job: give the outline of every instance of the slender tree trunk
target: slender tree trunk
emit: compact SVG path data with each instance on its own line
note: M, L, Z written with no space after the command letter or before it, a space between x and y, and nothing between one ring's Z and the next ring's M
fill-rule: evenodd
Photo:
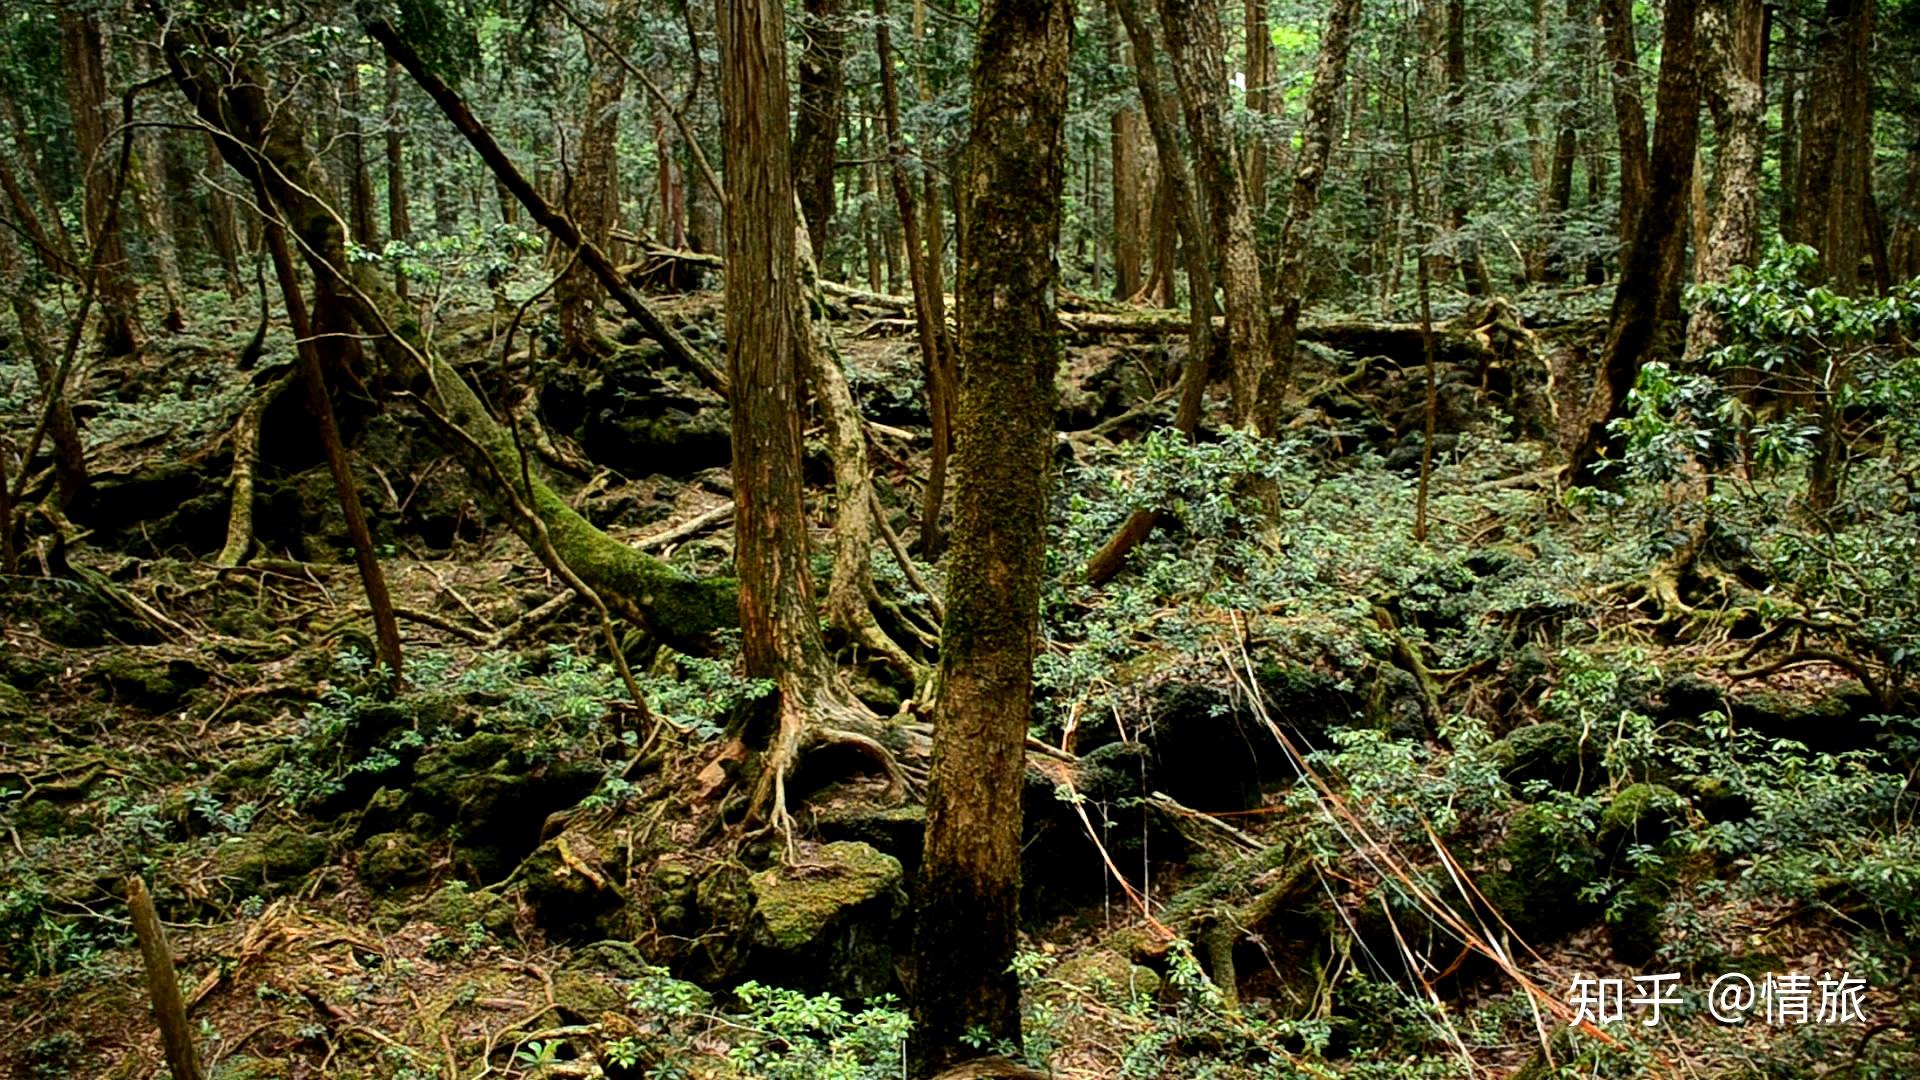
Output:
M1258 430L1269 437L1277 431L1283 400L1292 379L1293 359L1306 282L1306 262L1311 246L1311 230L1336 126L1335 110L1343 82L1361 0L1334 0L1324 32L1302 123L1300 149L1280 245L1281 256L1275 276L1274 302L1278 312L1273 322L1273 345L1278 369L1259 386Z
M1466 53L1465 0L1446 0L1444 129L1446 137L1446 161L1442 180L1446 195L1448 228L1457 237L1465 230L1468 214L1464 182L1467 169L1464 159L1465 131ZM1458 263L1466 289L1470 295L1484 295L1491 291L1490 281L1476 244L1468 239L1458 242L1461 253Z
M1113 297L1126 301L1140 294L1144 282L1145 250L1143 227L1146 222L1143 170L1147 167L1142 154L1139 112L1129 103L1114 110L1110 117L1114 263L1115 283ZM1133 62L1131 48L1125 41L1123 27L1108 27L1109 55L1117 65L1130 68Z
M224 284L230 298L239 301L247 291L240 271L241 239L232 199L224 188L231 176L225 172L224 163L212 134L207 134L205 142L206 154L204 175L208 186L207 220L209 241L220 262Z
M618 57L611 56L583 36L583 43L592 64L569 214L589 241L605 249L614 225L616 160L620 112L626 81L626 70ZM579 356L599 356L611 348L599 331L597 316L599 289L591 269L576 262L555 289L560 331L569 349ZM608 18L616 30L615 47L626 46L629 6L622 0L609 6Z
M285 233L278 220L270 217L265 224L265 239L295 338L299 374L341 507L375 628L377 659L385 666L395 686L401 684L403 675L401 645L393 606L335 419L319 349ZM261 205L268 203L264 187L259 190Z
M1620 204L1619 231L1623 264L1633 240L1638 213L1647 202L1651 164L1648 154L1646 118L1641 93L1641 77L1633 28L1631 0L1600 0L1599 8L1604 30L1604 44L1619 142Z
M1715 203L1706 241L1700 252L1698 282L1723 283L1732 267L1751 265L1756 253L1761 162L1765 138L1765 109L1761 79L1765 21L1762 0L1709 0L1700 11L1701 52L1709 59L1705 93L1716 130ZM1690 364L1697 364L1722 343L1722 325L1718 312L1705 308L1694 311L1688 323L1685 355Z
M1782 47L1784 63L1781 103L1781 125L1778 154L1779 194L1778 214L1781 234L1790 239L1800 236L1795 194L1799 190L1801 153L1800 140L1801 128L1800 107L1803 89L1801 85L1800 69L1804 59L1798 45L1797 19L1782 19Z
M1664 15L1652 165L1646 206L1636 214L1633 243L1629 245L1614 298L1601 376L1596 383L1588 412L1589 426L1573 457L1574 476L1584 481L1594 478L1593 468L1611 439L1606 425L1623 413L1628 395L1645 361L1661 347L1664 328L1663 309L1678 309L1679 278L1676 237L1684 239L1694 153L1697 143L1700 94L1696 40L1696 0L1668 0Z
M943 545L941 518L949 450L952 444L951 423L953 367L949 356L943 299L929 251L937 252L937 245L923 242L916 199L905 166L906 148L900 122L899 91L885 0L874 0L876 45L880 60L882 103L890 163L889 176L904 243L903 259L912 285L933 445L925 486L920 521L921 552L931 559Z
M1268 112L1268 94L1273 75L1272 45L1268 27L1266 0L1245 0L1244 27L1246 42L1245 101L1247 110L1257 118ZM1257 134L1248 140L1245 169L1250 206L1256 216L1266 208L1269 157L1264 138Z
M78 264L72 243L61 215L60 204L54 197L32 135L17 103L11 97L0 95L0 116L6 124L19 161L19 168L38 206L38 215L20 209L22 219L34 218L33 225L41 227L42 231L36 238L36 243L45 243L58 263L77 272ZM23 196L15 208L24 207L25 201Z
M385 151L387 182L388 226L390 240L404 242L411 239L411 224L405 159L406 117L401 105L400 87L402 74L396 61L389 58L386 67ZM404 271L396 271L395 280L396 293L404 300L408 294L408 283Z
M162 324L168 331L177 333L185 328L183 301L185 288L180 266L173 208L169 197L163 144L148 131L136 136L135 162L130 184L134 205L154 261L154 267L166 304Z
M11 231L0 226L0 289L4 290L20 331L19 349L26 354L39 382L42 396L52 396L53 407L47 423L47 437L51 443L57 503L63 511L71 511L83 502L91 489L84 448L65 387L54 388L53 382L61 377L58 363L47 346L56 340L42 314L27 267ZM11 529L11 516L0 516L0 531ZM22 462L23 471L31 468L32 462Z
M795 178L815 259L824 258L828 248L830 224L835 211L836 142L841 123L846 43L840 0L805 0L802 28L805 43L798 60L798 97L792 148Z
M1174 429L1191 439L1200 419L1212 350L1212 261L1203 214L1179 144L1175 109L1160 90L1157 51L1150 24L1141 16L1137 0L1111 0L1133 43L1135 76L1158 155L1166 201L1172 204L1168 214L1185 240L1190 288L1188 344ZM1162 517L1157 509L1140 509L1131 514L1086 565L1084 575L1090 584L1102 584L1120 571L1129 553L1149 536ZM1170 266L1165 275L1171 280Z
M1574 78L1563 81L1560 92L1565 94L1556 115L1554 141L1543 210L1544 224L1550 235L1544 243L1545 251L1538 259L1541 281L1557 284L1566 280L1565 258L1557 250L1553 240L1563 228L1571 203L1578 142L1578 127L1582 111L1580 89L1585 80ZM1564 30L1568 37L1567 47L1559 51L1554 64L1560 71L1576 73L1586 64L1591 35L1587 32L1589 16L1585 0L1566 0Z
M137 349L142 338L138 313L138 290L132 276L117 215L110 208L115 181L109 167L114 155L107 150L107 116L108 96L101 28L96 16L63 4L60 15L68 94L76 153L84 171L84 218L89 246L97 249L102 338L107 355L124 355Z
M4 192L16 222L35 251L36 258L51 272L59 276L74 273L69 258L54 238L55 234L42 223L5 154L0 152L0 190ZM59 230L59 218L54 218L51 223L54 230Z
M348 53L344 66L341 121L343 149L346 156L347 192L350 211L349 220L353 240L363 248L377 250L379 245L375 216L373 186L368 162L362 113L364 105L359 74L359 56L356 48Z
M1170 65L1183 102L1196 162L1197 177L1211 220L1211 240L1221 267L1221 284L1224 291L1234 422L1251 431L1259 428L1262 420L1258 400L1261 382L1273 360L1269 347L1269 313L1243 181L1227 122L1228 87L1218 0L1159 0Z
M1021 1029L1018 980L1010 969L1017 943L1022 794L1054 432L1054 382L1061 352L1057 315L1059 237L1066 151L1064 136L1072 10L1067 0L986 0L981 9L972 80L970 143L964 156L958 286L960 339L956 508L923 860L917 898L912 1054L918 1075L937 1073L979 1052L968 1047L976 1035L1018 1045Z

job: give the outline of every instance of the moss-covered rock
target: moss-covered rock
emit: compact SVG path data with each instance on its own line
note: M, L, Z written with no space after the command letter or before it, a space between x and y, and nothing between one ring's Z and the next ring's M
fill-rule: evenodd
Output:
M619 875L618 864L609 859L612 849L583 829L570 829L544 842L521 863L518 879L522 884L522 897L541 927L558 938L597 940L623 929L617 916L625 899L615 883Z
M1555 790L1584 792L1592 790L1604 777L1598 750L1591 740L1581 740L1580 733L1565 724L1548 722L1518 728L1489 746L1487 751L1503 777L1521 795L1529 781L1543 781Z
M387 832L372 836L365 841L359 857L358 870L360 878L375 889L396 889L424 882L431 876L433 861L427 846L418 838L403 832Z
M1599 826L1598 847L1603 856L1613 863L1618 863L1630 847L1637 845L1657 847L1665 843L1686 822L1687 802L1676 791L1662 784L1635 783L1624 788L1611 799L1602 814Z
M328 840L286 824L257 833L251 833L231 838L215 851L215 863L221 875L234 880L243 889L259 891L264 887L282 885L302 877L326 862L329 852Z
M876 806L865 802L854 802L822 810L815 824L818 835L825 841L857 841L866 843L900 861L903 867L916 867L919 862L925 834L925 805Z
M555 1007L565 1021L583 1023L596 1023L605 1013L621 1014L625 1008L625 994L604 977L591 971L569 967L553 975L553 995Z
M774 867L752 875L747 882L755 905L750 926L754 971L766 979L811 992L827 992L858 1001L886 992L893 980L893 931L907 904L900 861L861 842L834 842L809 850L794 864Z
M25 693L7 681L0 681L0 722L21 719L28 715L31 707L29 699Z
M1594 904L1582 898L1581 891L1596 879L1600 861L1592 838L1580 822L1568 819L1545 806L1529 806L1516 813L1508 822L1506 836L1495 851L1495 867L1479 879L1480 891L1521 936L1537 943L1563 934L1589 921L1595 913Z
M1159 974L1151 968L1133 962L1125 952L1103 947L1081 952L1067 958L1054 968L1048 981L1083 991L1090 991L1105 1000L1123 1002L1152 998L1158 994L1163 982Z
M474 889L456 880L447 884L432 893L421 905L421 911L429 920L448 930L462 930L477 923L498 938L510 937L514 929L515 905L492 891Z
M180 705L189 692L205 684L209 675L204 668L183 658L149 659L136 650L122 650L111 653L96 664L91 673L93 678L108 689L116 701L156 713L168 712Z
M576 803L598 784L602 771L591 763L558 761L532 765L509 737L499 733L485 732L425 751L415 764L409 805L432 816L438 822L458 827L455 863L469 867L483 882L502 879L539 844L541 828L548 814Z

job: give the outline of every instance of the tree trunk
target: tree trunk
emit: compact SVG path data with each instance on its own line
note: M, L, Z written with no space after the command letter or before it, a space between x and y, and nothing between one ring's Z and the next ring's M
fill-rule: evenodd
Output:
M159 281L166 304L162 323L168 331L177 333L185 328L183 305L185 287L180 268L175 221L166 177L165 144L148 131L135 136L135 162L130 182L133 200L154 264L155 274Z
M361 91L358 49L353 49L345 56L342 96L342 138L347 170L347 194L350 211L349 222L353 241L364 248L377 251L379 244L375 217L373 187L366 148L362 115L364 104Z
M1057 319L1059 237L1066 151L1064 136L1072 10L1067 0L986 0L981 8L972 79L970 133L960 198L959 306L960 354L955 515L923 860L917 897L911 1054L917 1075L934 1074L980 1052L968 1048L976 1035L1017 1045L1022 1035L1018 980L1010 969L1017 943L1022 797L1054 431L1055 377L1062 351Z
M836 142L841 123L846 43L840 0L805 0L802 28L805 42L798 60L798 97L792 144L794 172L811 245L816 259L824 258L830 234L829 228L835 209Z
M1199 423L1213 349L1212 326L1212 257L1205 224L1180 146L1174 109L1160 89L1157 52L1150 24L1141 16L1137 0L1111 0L1133 43L1135 78L1156 146L1171 226L1185 238L1190 289L1187 351L1174 427L1182 435L1191 438ZM1160 520L1159 510L1145 509L1132 513L1085 566L1084 575L1090 584L1100 585L1118 573L1130 552L1150 534ZM1173 270L1167 268L1165 277L1170 283Z
M626 70L619 57L611 56L583 36L583 47L593 60L569 212L584 238L605 249L614 223L616 159L620 112L626 81ZM600 291L591 268L576 262L555 289L559 328L568 349L577 355L589 357L605 355L612 348L599 332L597 314ZM608 19L616 31L615 47L624 47L627 40L627 5L621 0L609 6Z
M97 17L63 4L60 15L68 94L76 153L85 172L83 208L88 244L95 249L103 347L110 357L134 352L142 340L138 312L138 289L132 277L117 214L111 210L115 181L109 166L114 156L106 147L108 97L101 29Z
M266 221L265 237L295 339L299 376L336 491L375 628L377 659L385 666L393 685L398 688L403 678L401 646L393 604L373 544L366 517L337 428L318 343L301 288L284 230L277 219ZM266 189L257 187L261 205L266 205ZM346 340L329 334L328 341Z
M1245 99L1247 111L1257 118L1267 113L1269 90L1273 75L1272 43L1269 35L1266 0L1246 0L1244 8L1244 28L1246 44ZM1248 141L1245 156L1245 168L1250 206L1257 216L1267 205L1268 154L1264 137L1257 131Z
M38 215L21 210L23 219L35 218L32 224L43 227L35 242L46 244L59 263L77 272L78 265L71 240L64 225L59 203L54 197L33 138L17 103L10 96L0 95L0 117L4 118L19 160L19 167L38 206Z
M882 105L888 145L889 177L904 244L903 258L911 281L931 426L932 449L920 517L920 544L924 555L934 557L942 546L941 518L949 449L952 444L951 423L953 366L949 357L942 296L928 252L939 250L935 245L923 243L916 199L905 166L906 148L900 122L899 91L885 0L874 0L876 46L880 61Z
M1448 228L1456 236L1465 230L1468 214L1466 201L1464 152L1466 68L1465 0L1446 0L1445 47L1445 69L1446 89L1443 107L1446 157L1443 185L1446 195ZM1490 280L1475 243L1467 239L1457 241L1461 254L1458 263L1465 288L1470 295L1484 295L1491 291Z
M246 290L240 271L241 238L233 203L225 188L229 178L213 135L209 133L205 138L206 158L204 175L208 188L207 220L209 241L221 265L224 284L230 298L237 301L243 298Z
M1543 224L1550 234L1542 246L1547 250L1538 258L1541 281L1556 284L1564 282L1567 276L1564 256L1556 249L1553 239L1563 227L1571 205L1574 171L1577 158L1578 128L1582 110L1579 92L1583 80L1575 78L1564 82L1561 92L1566 94L1556 117L1554 142L1543 209ZM1562 72L1577 73L1586 63L1590 38L1585 0L1566 0L1564 32L1570 36L1570 46L1563 50L1557 63Z
M411 239L411 224L405 162L406 119L400 100L401 73L397 62L388 57L386 71L385 148L389 238L398 243ZM395 279L396 292L404 300L408 294L408 285L404 271L396 270Z
M1114 110L1110 117L1114 263L1115 283L1113 297L1127 301L1140 293L1144 282L1145 252L1145 229L1150 225L1143 193L1147 188L1143 171L1147 166L1142 153L1139 112L1129 103ZM1132 67L1131 48L1125 42L1123 28L1109 33L1110 53L1119 65Z
M1171 68L1183 102L1195 155L1197 176L1211 220L1211 240L1220 265L1225 304L1234 422L1250 431L1260 427L1259 395L1261 382L1273 360L1268 345L1267 301L1240 169L1227 122L1228 87L1219 9L1216 0L1159 0Z
M64 241L64 232L57 217L51 219L52 232L42 223L5 154L0 152L0 189L5 195L20 229L35 251L36 258L53 274L65 276L74 272L70 259L55 238L56 231Z
M1684 242L1692 167L1697 144L1700 91L1697 67L1695 0L1668 0L1664 16L1652 163L1646 207L1635 215L1634 240L1628 247L1613 302L1601 376L1596 383L1588 411L1588 428L1572 459L1574 474L1584 482L1594 478L1594 467L1609 444L1608 423L1623 414L1628 394L1646 360L1662 345L1664 308L1678 309L1680 260L1675 255Z
M1336 106L1344 79L1360 0L1334 0L1323 35L1302 124L1300 149L1280 245L1281 255L1275 277L1274 303L1279 313L1273 322L1273 345L1278 369L1260 384L1257 430L1270 437L1277 431L1283 400L1292 377L1292 367L1306 280L1306 263L1311 243L1311 228L1336 126Z
M84 448L66 389L52 384L61 377L59 364L48 350L48 343L57 340L46 325L24 260L10 230L0 226L0 288L4 290L20 331L19 349L25 353L39 381L41 394L54 402L47 420L47 437L51 441L57 505L64 511L71 511L82 503L91 489ZM0 516L0 531L11 530L11 515ZM32 462L22 462L22 471L32 469Z
M1604 43L1619 143L1620 205L1619 224L1622 263L1627 259L1639 213L1648 200L1651 164L1648 154L1646 119L1642 100L1640 71L1633 28L1631 0L1600 0L1599 8L1604 30Z
M1858 289L1865 201L1871 165L1871 50L1874 16L1874 0L1827 0L1823 18L1817 23L1799 147L1793 239L1818 249L1827 285L1848 295Z
M727 0L720 7L722 121L727 169L725 226L727 259L725 321L731 402L736 565L744 668L749 677L773 680L780 690L778 724L755 805L767 807L774 825L788 828L785 782L816 714L847 708L836 694L834 671L821 637L809 559L801 461L800 338L809 328L795 323L803 301L795 242L797 204L790 165L783 9L775 0Z
M1756 252L1761 158L1765 139L1765 109L1761 79L1765 20L1762 0L1709 0L1700 13L1701 52L1710 59L1706 80L1706 97L1716 130L1715 202L1706 242L1700 251L1698 282L1723 283L1732 267L1751 265ZM1722 323L1716 311L1704 308L1694 311L1688 324L1685 354L1691 367L1722 344Z

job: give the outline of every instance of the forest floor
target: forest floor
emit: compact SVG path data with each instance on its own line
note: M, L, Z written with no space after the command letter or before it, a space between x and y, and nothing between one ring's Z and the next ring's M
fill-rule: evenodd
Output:
M1762 490L1702 528L1671 490L1570 505L1555 487L1551 444L1571 390L1561 372L1595 332L1577 296L1524 319L1466 316L1445 328L1461 354L1444 364L1429 540L1410 539L1425 388L1415 358L1311 348L1298 420L1277 451L1206 426L1198 448L1155 437L1181 357L1177 338L1077 335L1062 380L1062 441L1027 813L1027 1056L1064 1078L1382 1076L1911 1076L1920 1068L1910 928L1920 906L1910 784L1914 703L1782 650L1766 605L1793 599L1763 556L1783 504ZM753 729L763 689L739 677L724 639L710 656L681 655L625 634L656 722L627 703L589 613L487 514L402 407L340 402L404 631L408 685L394 694L369 670L366 608L295 393L268 408L255 503L256 556L220 569L233 424L283 368L237 377L231 365L251 327L210 318L131 362L86 372L82 405L97 493L69 522L36 521L21 574L0 583L0 843L0 1070L26 1077L154 1077L164 1068L124 904L126 875L143 874L160 902L210 1077L898 1077L907 897L922 819L857 762L826 756L795 778L802 823L793 849L741 821L745 799L716 790L715 770ZM501 318L475 306L441 328L446 346L500 402L532 384L568 488L595 523L698 574L727 572L725 412L630 348L599 371L499 355ZM883 503L906 532L926 443L913 341L857 309L836 326L873 438ZM1836 976L1863 977L1862 1020L1715 1022L1704 995L1718 974ZM1575 978L1681 975L1666 1016L1569 1034ZM1096 590L1073 571L1133 504L1179 508L1120 578ZM877 667L849 660L847 679L879 715L922 724L925 710ZM0 416L24 429L31 373L0 354ZM683 330L718 340L711 294L666 304ZM875 577L905 607L927 607L883 550ZM1258 516L1236 494L1259 475L1278 507ZM809 433L809 478L830 491L821 440ZM708 524L663 545L649 540L698 518ZM822 495L814 520L823 549L832 508Z

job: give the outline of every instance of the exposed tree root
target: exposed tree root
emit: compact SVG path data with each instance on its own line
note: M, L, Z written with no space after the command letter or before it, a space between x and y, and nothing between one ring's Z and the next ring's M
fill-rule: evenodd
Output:
M232 434L232 462L229 481L230 503L226 541L214 564L217 568L232 568L244 562L252 549L254 539L253 510L255 471L258 459L261 424L266 409L292 380L290 373L267 385L249 401L235 424Z

